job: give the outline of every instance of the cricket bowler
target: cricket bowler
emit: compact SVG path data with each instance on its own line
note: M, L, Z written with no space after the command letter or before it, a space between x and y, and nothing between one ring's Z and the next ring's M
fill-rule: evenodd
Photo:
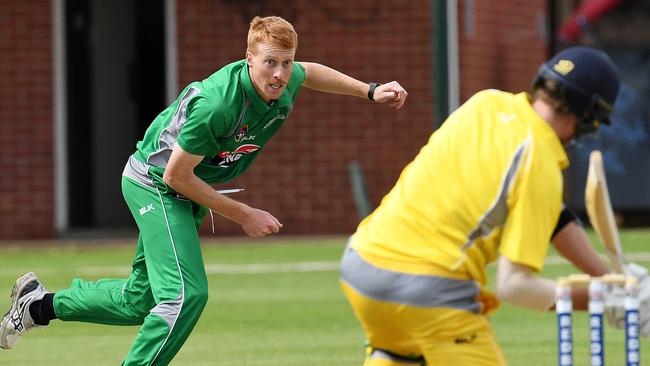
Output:
M401 108L408 94L397 81L367 84L320 64L294 61L298 40L293 26L282 18L271 16L251 20L245 58L225 66L204 80L192 83L181 92L177 100L156 117L126 164L122 178L123 195L140 231L130 276L124 279L109 279L92 282L74 278L70 287L50 293L31 271L19 278L12 292L12 306L0 325L0 348L11 349L28 330L46 325L54 319L116 325L140 326L140 331L121 365L168 365L187 339L199 318L208 299L208 283L201 254L198 229L209 210L238 223L250 237L262 237L279 232L283 225L270 213L237 201L217 192L209 185L227 182L245 172L267 143L286 121L302 86L319 91L349 95Z

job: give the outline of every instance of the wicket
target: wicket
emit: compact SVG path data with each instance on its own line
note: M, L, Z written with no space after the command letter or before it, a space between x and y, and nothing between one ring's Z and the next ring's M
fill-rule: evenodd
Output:
M600 277L592 277L588 275L572 275L558 279L556 291L556 307L558 331L558 361L560 366L573 366L572 308L571 291L573 287L588 286L589 296L590 352L590 366L604 366L605 362L604 351L603 318L605 303L605 286L610 285L625 286L626 295L624 303L625 311L625 349L627 366L638 366L640 362L639 325L639 305L637 281L635 277L621 274L610 274Z

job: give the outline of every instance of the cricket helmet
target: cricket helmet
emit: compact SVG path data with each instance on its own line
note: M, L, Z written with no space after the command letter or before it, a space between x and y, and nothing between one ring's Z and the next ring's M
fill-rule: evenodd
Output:
M559 52L540 67L533 81L533 90L539 89L547 79L554 80L557 84L570 112L577 117L576 137L586 133L596 132L601 123L610 124L609 117L620 88L620 83L616 67L610 58L602 51L587 46L574 46Z

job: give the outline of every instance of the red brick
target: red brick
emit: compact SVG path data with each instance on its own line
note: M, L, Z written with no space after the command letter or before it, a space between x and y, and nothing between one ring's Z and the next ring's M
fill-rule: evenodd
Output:
M3 112L0 126L1 156L9 158L0 160L2 171L0 186L5 193L0 201L0 212L3 218L0 228L0 238L14 239L25 238L45 238L53 236L53 200L51 176L46 172L54 172L51 135L53 124L52 116L51 41L51 3L46 0L28 0L24 1L0 1L0 21L3 25L3 34L0 38L0 49L3 55L0 72L3 81L0 85L0 108ZM33 171L45 174L36 178Z
M363 100L303 90L291 118L249 172L226 186L247 188L236 198L270 211L285 224L284 233L303 234L351 233L358 220L348 178L347 165L352 159L362 162L371 202L375 205L391 187L404 165L413 158L436 125L435 54L431 39L435 25L431 17L431 1L413 0L406 6L400 3L363 0L352 2L314 2L306 0L261 3L185 0L177 10L179 86L207 76L223 65L244 57L248 22L255 13L289 15L299 34L298 60L324 63L364 81L399 80L409 91L409 101L403 110L396 111ZM0 37L0 80L0 109L4 112L0 128L0 189L9 193L0 197L0 238L52 237L53 233L53 176L47 175L36 180L30 174L31 168L42 172L53 171L51 5L47 0L0 0L0 23L4 24ZM460 30L460 50L461 100L479 90L487 88L527 88L531 74L545 57L545 44L538 32L538 16L545 13L546 1L496 0L475 2L475 34L469 38ZM243 235L240 226L215 216L217 235ZM458 2L461 28L464 2ZM210 232L209 223L202 228L204 235Z

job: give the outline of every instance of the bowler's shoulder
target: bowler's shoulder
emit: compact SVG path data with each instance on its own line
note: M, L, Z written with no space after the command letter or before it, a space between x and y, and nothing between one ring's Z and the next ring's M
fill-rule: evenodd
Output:
M219 74L232 73L239 73L242 68L246 65L246 60L244 59L240 59L235 61L234 61L227 64L223 66L218 70L214 73L216 74L221 73Z
M229 84L238 84L240 79L240 75L243 69L246 64L245 60L239 60L228 64L222 67L202 81L203 86L206 87L221 86Z
M296 88L303 84L306 78L306 75L305 66L303 65L299 62L294 62L294 65L292 74L289 83L291 88Z
M242 78L241 74L245 65L245 60L239 60L223 67L205 79L200 83L201 89L201 97L209 100L211 105L219 105L227 108L231 106L237 107L241 104L242 90Z

